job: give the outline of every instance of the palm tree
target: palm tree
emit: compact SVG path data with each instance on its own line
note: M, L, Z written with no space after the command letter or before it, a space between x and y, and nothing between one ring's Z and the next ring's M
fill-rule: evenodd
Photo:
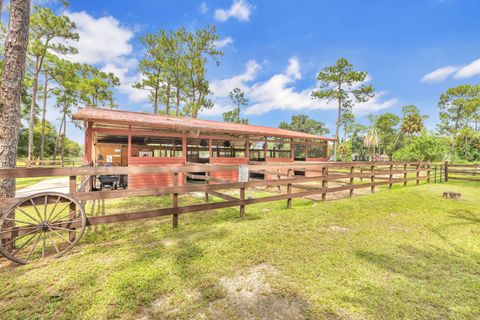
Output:
M367 132L366 136L364 138L364 146L367 147L371 156L370 160L373 161L374 159L376 147L377 149L379 145L379 139L377 129L374 127L370 127Z
M23 79L25 71L25 65L29 30L30 4L30 0L10 0L10 17L4 49L4 57L1 84L0 85L0 145L2 148L0 151L0 168L14 168L16 164L17 147L19 134L21 111L21 96ZM5 197L15 197L15 179L5 179L0 181L0 198Z

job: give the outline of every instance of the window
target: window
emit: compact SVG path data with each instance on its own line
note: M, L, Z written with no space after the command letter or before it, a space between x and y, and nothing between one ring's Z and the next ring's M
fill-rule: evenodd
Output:
M210 158L209 145L209 140L205 139L187 139L187 162L204 163L208 163Z
M107 135L103 134L98 134L96 140L93 158L97 166L128 166L128 136Z
M250 160L257 161L265 161L264 142L260 141L256 142L250 142L249 151L249 156Z
M183 157L183 146L181 137L176 138L164 137L152 137L132 136L132 140L131 155L133 157Z
M283 143L268 142L267 146L268 156L271 158L291 158L291 143L287 142Z
M327 154L327 144L325 143L321 143L317 144L312 144L308 145L308 158L326 158Z
M244 142L225 140L212 140L212 157L233 157L240 158L245 157L245 144Z
M306 156L306 145L304 144L294 144L294 160L299 161L305 160Z

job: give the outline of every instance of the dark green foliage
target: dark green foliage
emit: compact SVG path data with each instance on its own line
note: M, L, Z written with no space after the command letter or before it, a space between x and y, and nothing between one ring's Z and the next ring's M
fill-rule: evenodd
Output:
M51 158L53 155L56 141L58 134L56 128L47 120L45 124L45 158ZM20 133L18 149L18 157L23 158L27 156L28 152L28 128L22 127ZM76 142L66 138L65 141L65 156L68 158L74 158L80 156L81 152L81 146ZM34 132L34 145L33 154L34 158L39 158L40 154L41 127L41 123L39 122L35 125Z
M438 105L440 110L440 123L437 125L440 132L448 135L452 138L451 143L451 155L455 155L457 136L461 129L467 127L474 117L478 115L478 111L480 107L480 85L472 85L467 84L448 89L445 93L440 96L440 100Z
M410 135L421 133L425 129L424 124L424 120L429 117L425 115L421 115L420 110L415 106L413 105L403 106L402 111L403 115L401 127L401 132Z
M292 130L321 136L329 133L329 129L325 125L325 123L307 117L309 116L302 114L292 116L290 123L284 122L280 123L279 127L283 129Z
M430 161L434 162L438 161L442 161L446 159L448 155L448 140L444 137L428 134L424 131L420 136L416 136L408 138L404 146L394 153L394 159L398 161Z
M399 136L399 129L400 117L397 116L391 113L386 113L375 116L370 116L370 119L377 130L379 139L379 153L384 154L391 156L394 150L397 140Z
M470 128L466 128L461 130L458 135L456 141L456 155L459 159L472 162L476 161L480 161L480 132L477 132Z

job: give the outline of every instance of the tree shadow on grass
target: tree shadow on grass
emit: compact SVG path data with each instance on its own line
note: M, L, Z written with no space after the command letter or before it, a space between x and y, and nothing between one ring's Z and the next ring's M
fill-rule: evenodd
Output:
M469 210L452 210L449 215L452 218L458 221L438 226L439 227L430 228L430 231L436 235L446 243L457 251L463 253L467 253L464 248L451 241L449 237L451 228L464 226L475 225L480 225L480 214L476 214Z
M375 309L392 308L388 305L396 305L407 302L410 308L416 308L420 319L424 316L445 318L466 316L462 310L469 310L476 305L480 291L478 287L478 280L480 276L480 270L479 266L480 256L465 255L460 253L453 253L442 248L431 246L421 249L410 245L408 246L401 246L388 254L368 251L357 251L356 255L370 264L387 272L388 279L393 279L386 285L377 286L372 283L367 293L378 295L374 300L370 294L358 298L356 302L363 305L367 305L378 298L379 293L382 296ZM477 316L480 316L480 311L477 307Z

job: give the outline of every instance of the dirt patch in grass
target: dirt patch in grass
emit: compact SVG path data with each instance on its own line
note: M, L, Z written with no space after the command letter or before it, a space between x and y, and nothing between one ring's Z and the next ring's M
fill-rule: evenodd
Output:
M342 227L337 225L333 225L328 227L328 231L335 233L348 233L349 231L349 229L345 227Z
M267 277L276 275L278 271L269 264L260 264L237 276L220 278L215 285L194 290L183 296L192 304L207 306L201 312L192 314L189 318L198 320L203 319L289 319L296 320L307 319L307 303L296 297L286 296L274 291L267 281ZM152 319L175 319L179 315L180 309L171 296L163 296L155 300L146 311L137 318L143 320Z
M218 286L224 293L224 297L210 303L206 312L197 315L195 319L306 319L305 314L307 307L305 302L296 297L289 297L275 292L266 280L266 277L277 274L277 270L268 264L261 264L250 269L247 273L232 277L224 277L219 279Z

